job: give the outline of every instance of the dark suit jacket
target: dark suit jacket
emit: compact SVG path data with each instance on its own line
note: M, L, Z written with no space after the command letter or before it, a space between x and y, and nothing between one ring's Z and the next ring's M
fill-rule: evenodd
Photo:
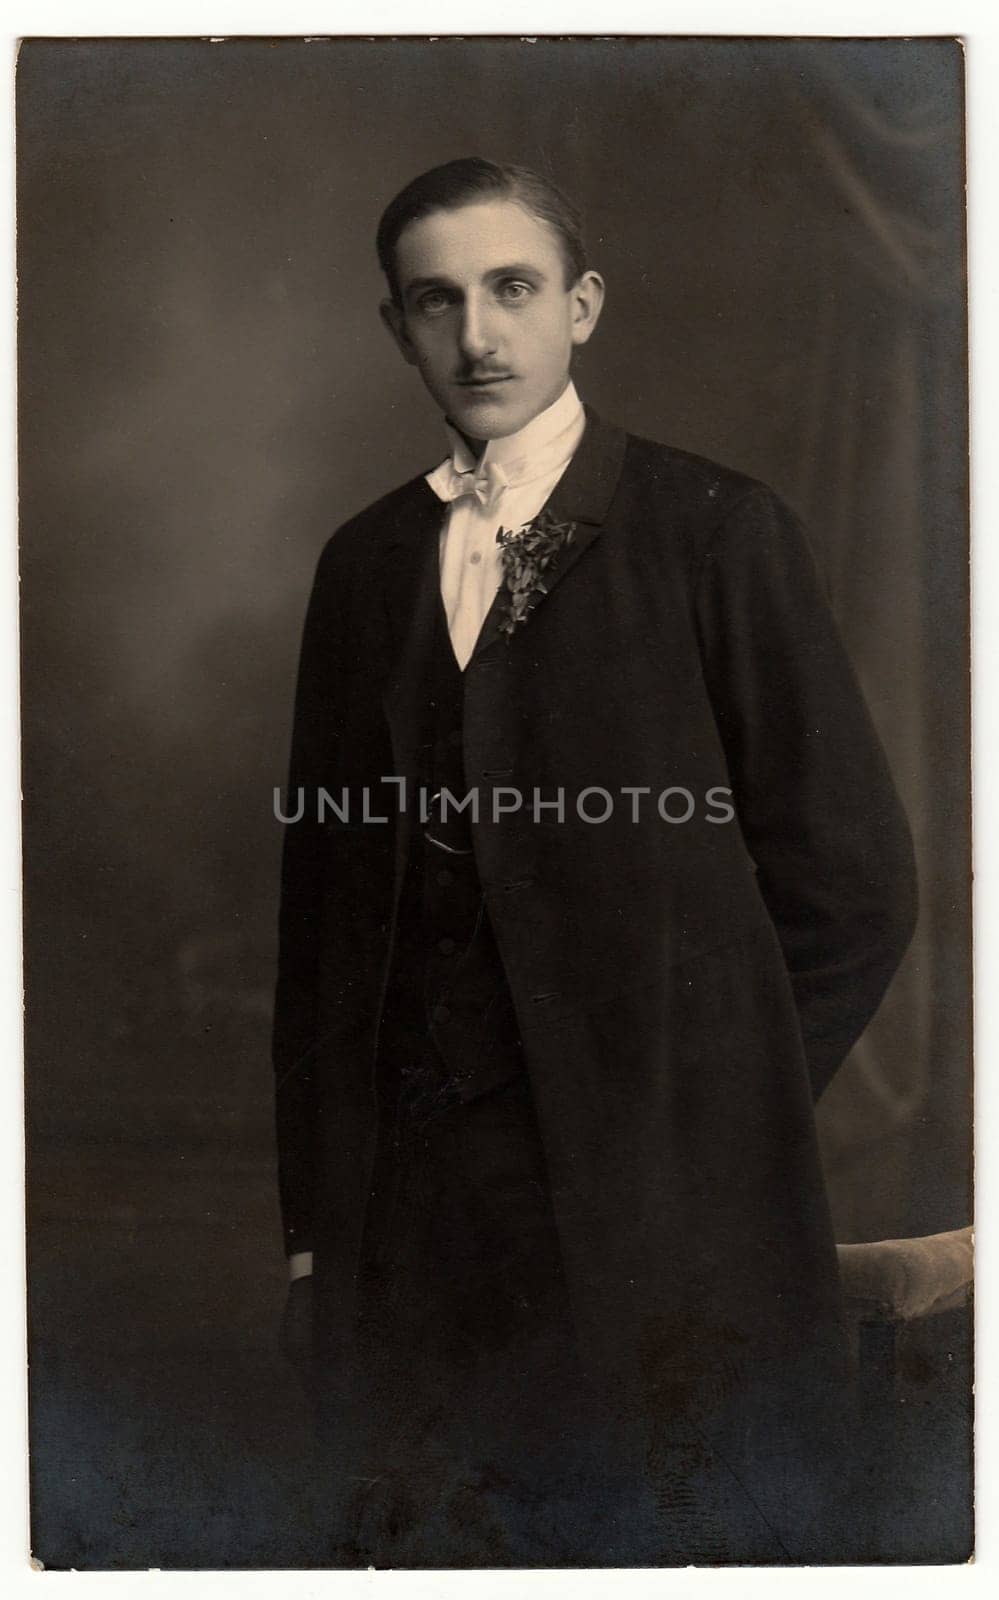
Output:
M789 1348L837 1315L836 1262L814 1132L813 1103L872 1016L914 928L915 888L910 837L886 764L796 519L767 487L708 461L625 434L589 412L585 437L549 504L576 528L544 596L511 639L499 633L495 606L465 675L464 776L482 794L475 855L517 1013L544 1141L576 1321L593 1358L695 1382L733 1354ZM314 1247L320 1336L335 1346L347 1333L373 1144L372 1076L379 1015L409 824L384 776L413 778L419 734L417 689L437 601L440 504L421 477L385 497L339 530L323 551L307 616L297 694L290 785L306 789L306 818L286 828L275 1046L281 1187L288 1250ZM567 796L564 823L552 811L491 817L493 785ZM580 819L574 796L591 786L608 790L617 803L603 824ZM690 791L696 806L689 822L664 821L655 800L671 786ZM316 785L353 807L347 824L315 824ZM737 820L722 824L704 798L714 789L731 789ZM362 790L387 822L361 822Z

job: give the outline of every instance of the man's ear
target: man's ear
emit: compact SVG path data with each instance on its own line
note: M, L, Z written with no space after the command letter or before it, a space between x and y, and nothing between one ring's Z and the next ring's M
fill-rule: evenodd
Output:
M597 271L587 270L580 277L571 290L573 323L572 330L572 344L581 345L588 341L596 326L604 303L605 287L603 279Z
M393 299L384 299L380 305L380 313L383 321L389 330L405 361L412 365L417 364L417 358L406 329L405 316L400 306Z

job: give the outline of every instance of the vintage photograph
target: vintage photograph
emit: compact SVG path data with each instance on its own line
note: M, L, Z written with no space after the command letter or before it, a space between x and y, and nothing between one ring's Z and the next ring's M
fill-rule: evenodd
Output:
M972 1558L972 1166L967 341L964 56L957 38L27 38L17 61L18 384L31 1555L45 1569L524 1569L961 1564Z

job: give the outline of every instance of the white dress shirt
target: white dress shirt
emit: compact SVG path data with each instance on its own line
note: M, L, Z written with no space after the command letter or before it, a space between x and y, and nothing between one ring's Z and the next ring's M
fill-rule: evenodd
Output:
M452 454L426 477L429 485L450 506L440 537L441 590L455 657L463 670L472 653L481 627L503 577L501 549L495 538L499 528L517 529L539 513L568 466L585 430L585 413L571 380L559 399L515 434L488 442L478 462L460 434L445 423ZM311 1250L289 1256L289 1280L311 1275L314 1263Z
M579 445L585 426L585 414L572 381L556 401L515 434L488 441L478 462L460 434L446 423L451 455L426 477L429 485L450 506L441 535L440 550L441 590L454 653L462 670L472 654L484 620L503 578L501 551L496 536L500 528L514 531L540 512Z

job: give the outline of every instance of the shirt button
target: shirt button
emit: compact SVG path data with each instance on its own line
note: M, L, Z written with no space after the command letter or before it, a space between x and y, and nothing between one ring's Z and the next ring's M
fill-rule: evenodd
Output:
M445 1005L435 1005L432 1012L432 1020L437 1023L446 1024L450 1019L451 1013L450 1008Z
M456 948L455 939L448 937L443 937L438 942L438 948L443 954L448 955L452 954Z
M451 870L447 868L443 868L436 873L436 880L439 885L446 887L452 884L454 880L454 876Z
M471 565L480 563L482 558L480 552L473 552L470 558Z

